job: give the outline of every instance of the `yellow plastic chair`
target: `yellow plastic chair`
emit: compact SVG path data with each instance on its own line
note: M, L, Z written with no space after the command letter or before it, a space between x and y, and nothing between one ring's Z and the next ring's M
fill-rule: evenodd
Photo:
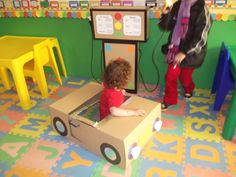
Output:
M20 36L11 36L13 37L31 39L44 38L49 40L47 43L48 48L49 52L49 61L47 57L47 60L44 59L44 61L47 61L42 64L45 66L51 67L55 74L58 82L60 83L58 84L62 84L62 82L55 57L54 53L53 48L55 48L59 58L60 63L62 68L63 74L66 78L67 76L67 74L64 62L60 48L59 43L56 37L38 37ZM0 77L1 81L3 84L5 89L8 90L10 89L10 83L9 78L7 74L6 69L2 67L1 69L0 67ZM31 71L29 75L29 70L32 70L34 61L32 61L28 63L27 64L25 67L27 71L25 71L25 74L32 77L33 81L36 81L35 76L34 78L32 73ZM2 38L1 36L0 38ZM49 49L50 48L52 49Z
M60 48L58 40L56 37L50 37L51 45L51 47L56 49L59 59L62 69L64 77L67 77L67 73L64 62Z
M7 69L3 67L0 67L0 76L1 82L4 86L5 89L8 90L10 89L10 85L9 78L7 73ZM1 35L0 39L3 38Z
M57 38L55 37L40 37L24 36L13 36L13 37L33 39L37 39L42 38L49 39L50 41L50 43L48 43L48 47L49 45L52 49L52 50L54 54L53 48L55 48L58 55L59 60L63 73L64 77L67 77L67 73L64 62L63 57L61 52L59 43ZM55 55L52 55L55 57L50 58L49 64L48 62L45 66L48 66L52 68L55 74L56 73L57 73L56 69L54 69L54 65L55 66L52 62L52 61L54 62L55 61L56 63ZM59 78L60 77L56 75L57 77L58 82L61 84L62 84Z
M64 62L60 48L58 40L56 37L44 37L47 38L51 41L48 44L48 46L51 48L50 55L51 53L50 57L49 62L45 63L45 66L51 67L53 70L56 76L57 80L60 84L61 85L62 85L62 81L60 75L59 70L57 66L57 62L54 54L53 48L55 48L58 55L59 59L62 69L64 77L67 77L67 73ZM39 37L27 37L30 38L41 38Z
M8 90L10 89L10 84L8 75L7 70L6 68L2 67L0 67L0 75L1 81L4 86L5 89Z
M43 97L48 97L48 90L45 76L44 71L44 66L50 66L53 70L56 76L59 83L62 84L62 81L59 72L56 62L56 60L53 51L51 47L51 43L50 39L48 39L34 46L34 60L32 60L28 62L24 65L24 75L30 77L35 81L36 81L38 85ZM38 77L39 75L43 76L44 79L38 79L41 77Z
M44 38L27 38L15 36L5 36L1 38L0 39L0 67L9 69L11 73L19 99L19 104L22 108L24 110L31 109L32 105L26 83L25 79L24 70L24 65L30 61L33 60L37 61L36 60L34 54L34 46L35 46L42 43L43 42L48 40ZM39 81L47 87L43 68L41 65L41 67L37 64L35 64L35 68L38 74L36 75L36 79ZM1 72L3 71L8 71L4 68ZM6 76L7 75L9 73L5 72ZM46 96L48 95L44 94L46 98ZM37 63L39 62L34 62Z

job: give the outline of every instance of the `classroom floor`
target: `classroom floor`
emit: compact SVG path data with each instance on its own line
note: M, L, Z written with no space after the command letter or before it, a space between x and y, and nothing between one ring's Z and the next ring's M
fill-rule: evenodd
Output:
M38 90L34 83L28 81L31 98L33 101L34 105L29 111L22 111L17 104L19 101L13 86L10 91L4 91L3 86L0 84L0 177L97 177L199 177L236 177L236 133L232 141L224 141L221 135L225 116L227 112L230 95L228 97L220 112L213 111L214 96L210 95L210 91L203 89L196 89L192 98L188 100L184 99L179 90L179 102L177 106L167 111L162 113L163 127L160 132L155 133L153 137L143 149L139 158L132 163L126 170L110 165L109 163L83 148L76 145L52 131L50 123L50 116L48 110L48 105L85 84L89 80L81 78L71 77L63 80L63 85L59 86L53 77L49 76L48 80L50 95L48 99L42 99ZM157 101L161 101L161 97L164 89L159 87L153 92L148 92L142 84L139 84L138 95ZM146 85L151 90L155 85Z

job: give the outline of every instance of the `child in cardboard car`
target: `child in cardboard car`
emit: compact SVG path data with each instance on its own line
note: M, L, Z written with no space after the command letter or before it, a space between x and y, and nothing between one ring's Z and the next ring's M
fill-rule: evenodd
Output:
M104 88L101 95L100 104L100 120L104 119L106 117L111 114L113 116L119 117L136 116L143 116L146 114L145 110L141 109L130 109L120 108L120 107L125 100L125 92L124 88L128 83L129 78L131 73L131 66L129 62L123 59L118 59L111 61L105 69L102 80L103 80L103 88Z

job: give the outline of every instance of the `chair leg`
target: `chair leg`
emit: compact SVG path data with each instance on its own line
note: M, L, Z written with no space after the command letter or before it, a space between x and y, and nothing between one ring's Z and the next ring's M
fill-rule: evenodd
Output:
M60 48L58 41L56 38L52 38L51 40L52 46L53 49L55 47L59 58L60 62L63 72L64 77L67 77L67 73L64 62Z
M215 111L219 111L225 99L225 97L228 93L228 92L230 89L224 85L222 84L221 84L216 95L215 101L214 104L214 109Z
M224 50L221 49L218 61L216 70L213 83L211 91L212 94L216 93L218 89L220 83L218 82L222 79L220 79L223 71L223 66L222 68L224 61L224 57L223 59L224 55Z
M0 74L2 82L6 90L10 90L10 84L8 75L7 70L6 68L0 67Z
M21 106L23 110L27 110L31 108L32 106L30 99L29 93L28 90L25 79L24 75L23 68L22 66L13 65L11 69L10 67L10 70L12 74L15 85L20 102L20 106Z
M230 105L229 111L226 117L225 124L224 122L223 134L223 138L227 140L232 140L236 126L236 108L235 110L236 104L236 92L234 92Z
M38 67L37 70L39 71L35 72L38 74L35 75L40 91L43 97L43 98L47 98L48 96L48 91L46 79L45 74L43 68L44 67Z
M54 73L56 76L57 80L60 84L61 85L62 85L62 81L61 78L57 65L56 61L52 48L50 48L49 51L51 60L49 62L50 67L53 69Z
M230 55L227 48L225 46L223 42L222 45L221 50L218 62L217 69L214 80L214 83L212 89L212 93L217 92L214 105L214 110L218 111L221 107L228 92L230 90L234 87L234 80L232 74L230 70Z

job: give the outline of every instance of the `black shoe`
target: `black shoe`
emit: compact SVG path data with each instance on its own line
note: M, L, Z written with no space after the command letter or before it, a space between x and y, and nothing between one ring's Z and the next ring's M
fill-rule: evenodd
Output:
M185 98L191 98L192 97L192 93L189 93L185 92L184 95Z
M166 111L168 108L169 107L173 105L171 104L162 103L161 108L162 111Z

